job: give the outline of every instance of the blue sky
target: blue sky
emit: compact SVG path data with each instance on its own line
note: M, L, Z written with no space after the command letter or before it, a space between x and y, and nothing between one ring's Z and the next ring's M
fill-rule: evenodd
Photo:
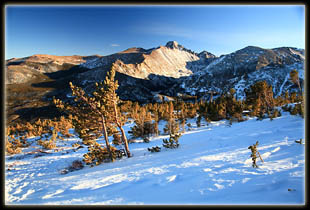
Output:
M209 6L205 5L189 6L119 6L100 6L96 5L90 6L48 6L44 5L38 6L19 6L7 5L5 17L5 59L16 57L24 57L36 54L69 55L107 55L121 51L131 47L141 47L147 49L164 45L169 41L174 40L197 53L206 50L218 56L222 54L230 53L250 45L266 48L272 48L286 46L305 48L305 7L301 5L253 6Z

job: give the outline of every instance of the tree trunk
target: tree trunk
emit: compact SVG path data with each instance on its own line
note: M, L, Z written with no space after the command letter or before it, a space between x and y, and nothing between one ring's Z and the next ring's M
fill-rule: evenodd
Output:
M113 100L114 106L113 105L114 110L115 122L118 128L120 129L122 137L122 140L124 144L128 159L130 157L131 157L130 151L129 150L128 143L125 132L122 127L120 122L119 121L118 116L118 112L116 102L117 101Z
M302 95L302 90L300 85L299 78L297 82L300 92L301 97Z
M122 138L125 148L127 155L128 158L131 157L131 154L129 150L128 143L124 129L123 129L121 125L119 128L121 130Z
M110 148L110 144L109 144L107 131L106 126L105 119L103 115L101 115L102 123L103 132L105 140L106 145L110 158L112 162L114 161L112 153Z

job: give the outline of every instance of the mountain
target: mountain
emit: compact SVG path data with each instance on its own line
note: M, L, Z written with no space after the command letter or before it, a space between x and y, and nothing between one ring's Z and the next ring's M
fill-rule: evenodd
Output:
M49 117L58 112L50 105L50 102L44 99L49 97L49 94L53 94L57 90L61 91L68 88L68 82L74 78L78 74L89 69L83 69L79 67L80 64L96 57L98 55L90 56L65 56L43 55L35 55L23 58L14 58L7 60L5 64L6 104L7 119L8 123L16 119L30 120L37 116L44 117Z
M255 83L256 81L265 80L272 85L275 95L279 95L287 90L292 90L293 85L289 80L289 72L294 69L298 70L301 83L303 83L304 77L304 63L305 59L304 54L304 50L290 47L286 47L270 49L264 49L259 47L249 46L242 49L215 59L203 69L186 78L184 78L180 85L177 85L172 89L176 92L183 92L192 95L206 95L210 92L214 92L221 93L229 91L230 87L236 89L238 97L244 97L244 89Z
M189 76L194 72L198 70L196 65L191 65L192 62L199 61L205 55L204 59L214 58L215 56L210 53L206 52L201 54L197 54L187 49L180 45L175 41L170 41L164 46L159 47L146 50L142 48L130 48L124 51L114 54L93 59L81 64L81 66L91 69L100 71L110 69L113 64L117 71L124 74L137 78L143 79L147 79L151 74L169 77L178 78L184 76ZM92 74L90 71L84 74Z
M88 60L87 62L81 64L80 67L91 69L78 75L73 82L82 86L91 92L94 82L103 81L107 71L113 66L116 70L117 74L116 76L119 81L120 86L118 92L123 100L131 100L143 102L152 101L158 101L161 93L167 94L167 89L179 82L181 77L187 77L195 73L200 71L212 60L216 58L216 56L206 51L198 54L186 48L174 41L169 41L165 46L161 46L147 50L142 48L130 48L124 51L110 55Z
M96 57L97 56L80 56L76 55L72 56L60 56L50 55L39 54L23 58L13 58L6 61L6 84L16 84L25 83L35 79L42 79L44 74L51 73L63 70L67 70L75 66L85 62L89 59Z
M121 80L119 94L126 100L135 100L143 102L149 101L158 101L159 95L173 96L182 95L189 95L208 98L210 91L219 94L226 92L231 88L235 89L239 98L244 97L244 89L248 88L258 80L265 80L272 85L275 95L279 95L285 91L296 87L288 80L290 71L294 69L298 69L302 84L304 79L304 50L290 47L285 47L270 49L266 49L253 46L249 46L229 54L217 57L211 53L204 51L198 54L185 48L174 41L170 41L164 46L147 50L140 48L132 48L122 52L108 56L96 58L80 65L93 70L88 71L79 75L76 83L84 85L86 88L95 81L103 80L105 72L113 65L118 73L122 75L117 78Z
M244 89L260 80L265 80L273 86L274 94L279 95L287 91L297 91L297 87L289 81L289 72L294 69L298 70L302 85L304 80L304 69L305 53L303 49L288 47L266 49L254 46L249 46L231 53L218 57L207 51L203 51L199 53L194 52L174 41L168 41L166 45L148 49L134 47L117 53L105 56L96 55L90 56L70 56L36 55L24 58L15 58L6 61L6 72L7 108L8 116L15 116L11 119L23 117L28 120L37 115L48 115L57 113L55 109L51 110L51 98L55 96L64 100L69 100L71 96L71 91L68 85L69 80L76 85L83 87L90 94L94 87L94 83L103 81L108 70L113 66L116 71L116 78L119 82L118 94L122 100L138 101L143 103L167 100L172 100L177 96L191 98L195 97L209 99L211 91L214 96L227 92L231 88L235 88L238 99L244 97Z

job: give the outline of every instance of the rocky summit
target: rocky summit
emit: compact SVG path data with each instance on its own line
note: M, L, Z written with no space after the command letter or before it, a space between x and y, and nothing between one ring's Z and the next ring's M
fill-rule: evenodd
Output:
M147 49L135 47L113 54L105 56L96 55L90 56L83 56L75 55L71 56L35 55L23 58L14 58L6 61L5 70L6 74L7 108L9 122L13 119L17 119L26 115L30 118L37 114L43 113L42 106L51 107L51 98L55 96L64 100L71 98L68 82L71 81L91 93L94 87L94 82L99 82L104 80L107 71L113 66L117 72L116 77L119 82L118 94L122 100L130 100L144 103L167 100L173 100L174 97L183 96L208 99L210 92L217 94L226 93L231 87L236 90L237 97L244 98L244 90L259 80L265 80L272 85L275 96L282 94L287 90L294 90L294 85L289 80L289 72L294 69L298 70L302 85L304 80L304 50L292 47L283 47L271 49L266 49L255 46L249 46L231 53L218 57L207 51L197 53L183 46L175 41L169 41L165 45ZM47 109L46 113L51 112Z

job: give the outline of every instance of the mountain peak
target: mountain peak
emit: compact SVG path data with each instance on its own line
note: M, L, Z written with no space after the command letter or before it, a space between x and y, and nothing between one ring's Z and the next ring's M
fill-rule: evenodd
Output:
M119 53L144 53L146 50L143 48L131 47L133 48L129 48Z
M170 41L168 42L167 42L166 46L167 48L176 49L182 49L183 47L183 46L178 44L178 42L174 41Z
M205 51L203 51L198 54L198 58L199 57L203 59L208 58L206 59L211 58L215 58L217 57L213 54L209 52L204 50Z

